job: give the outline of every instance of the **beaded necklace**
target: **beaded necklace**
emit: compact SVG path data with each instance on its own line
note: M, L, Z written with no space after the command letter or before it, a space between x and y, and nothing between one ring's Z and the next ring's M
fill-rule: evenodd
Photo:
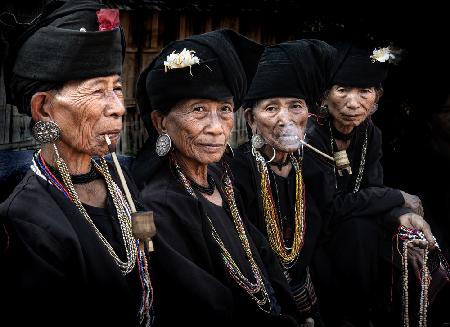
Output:
M296 178L296 196L294 218L294 238L291 247L286 247L284 240L280 217L277 212L271 189L270 180L266 161L259 151L255 150L253 152L260 175L260 181L262 201L263 210L269 242L271 247L280 259L282 264L287 268L292 267L296 260L303 246L306 227L305 202L305 188L301 171L300 163L294 155L290 155L291 162L295 170Z
M213 238L220 248L223 262L228 273L232 278L256 303L261 310L267 313L271 313L271 302L265 286L261 272L253 256L243 222L236 204L232 184L227 173L224 179L224 190L226 201L231 212L232 219L249 263L256 283L252 283L242 272L223 242L219 234L215 228L210 217L206 215L212 230L212 234ZM172 157L172 162L180 180L186 191L193 197L197 199L197 196L194 191L189 180L184 174L175 159Z
M45 180L50 184L56 187L60 191L61 191L66 198L68 198L72 203L73 201L69 193L66 189L53 174L45 162L39 150L34 156L32 162L31 168L34 173Z
M194 181L193 180L189 180L193 189L195 189L201 193L211 195L214 193L215 189L215 183L213 178L209 175L207 175L208 186L206 187L203 186L198 184Z
M89 172L85 174L73 175L71 174L70 176L73 184L84 184L89 183L97 179L101 178L101 177L97 170L95 165L93 164L92 163ZM63 179L62 178L58 170L50 166L46 167L51 171L53 175L59 179Z
M282 169L282 167L287 166L289 163L290 162L288 158L285 162L278 162L272 161L268 164L272 166L277 166L278 170L281 171Z
M403 226L399 226L398 238L403 241L402 254L402 274L403 278L402 291L402 305L403 327L409 327L409 308L408 275L408 244L413 242L413 240L417 240L426 241L424 234L418 230L407 228ZM428 259L428 246L424 251L422 270L420 278L421 282L421 291L419 307L419 322L418 327L427 327L427 322L428 294L428 290L431 279L430 273L427 265Z
M113 200L117 215L126 252L127 261L123 262L117 255L112 247L95 225L79 199L71 179L67 166L58 153L56 146L54 146L57 158L56 161L60 175L63 179L63 183L57 179L43 158L40 150L34 154L31 170L38 176L57 188L60 191L75 205L99 238L102 243L106 248L118 266L123 275L126 275L133 270L136 261L137 261L142 290L142 297L140 307L138 313L140 323L145 322L146 327L151 325L153 317L150 313L153 306L153 290L148 270L148 266L146 255L138 248L139 242L133 238L131 226L131 211L127 202L118 186L112 179L106 162L104 158L100 158L101 167L92 159L92 164L103 176L109 192Z
M361 182L362 180L364 171L366 156L368 140L368 131L367 126L365 130L365 135L364 142L362 147L362 151L360 165L359 164L358 174L356 178L354 188L352 192L352 193L356 193L359 191ZM331 121L329 121L330 139L331 151L332 155L334 151L334 142L335 142L331 125ZM338 188L336 172L337 167L334 168L335 180L335 185L336 189Z

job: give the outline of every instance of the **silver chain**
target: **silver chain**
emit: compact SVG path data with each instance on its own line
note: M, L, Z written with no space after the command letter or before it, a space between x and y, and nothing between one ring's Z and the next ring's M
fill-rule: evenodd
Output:
M125 275L132 271L135 265L137 248L135 239L132 233L130 210L126 210L127 206L126 202L123 199L123 195L120 197L119 193L121 193L120 189L112 179L106 161L103 157L100 160L101 165L99 169L102 173L104 175L108 190L113 200L115 206L120 227L125 247L127 260L123 262L118 256L113 248L107 240L98 229L88 214L81 202L71 180L70 174L67 165L59 155L59 154L55 145L56 161L58 169L61 174L64 183L75 205L99 238L120 269L123 275Z
M362 181L365 165L368 141L368 129L366 126L365 133L365 137L362 149L361 159L358 171L358 174L356 178L354 188L352 192L352 193L356 193L359 191L361 182ZM333 154L334 150L334 139L331 126L331 121L329 121L330 138L331 154L332 156ZM336 190L338 188L336 172L336 167L334 167L335 183Z

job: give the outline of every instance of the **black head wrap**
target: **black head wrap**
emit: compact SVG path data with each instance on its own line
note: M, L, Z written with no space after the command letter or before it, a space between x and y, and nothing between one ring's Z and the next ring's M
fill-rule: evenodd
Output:
M358 87L379 87L387 76L388 70L388 61L384 62L380 62L376 60L372 60L371 56L375 47L370 47L366 44L362 45L346 43L343 42L336 45L339 54L335 64L335 73L331 85L338 85Z
M266 48L259 63L258 68L248 93L246 96L246 101L251 101L275 97L289 97L304 98L311 112L315 110L315 105L319 102L320 98L327 87L331 77L332 69L336 54L336 49L323 41L312 39L304 39L284 43Z
M256 70L256 65L264 47L229 29L223 29L203 34L192 36L185 39L172 42L166 47L140 75L137 83L136 98L141 117L150 136L157 136L151 121L150 114L154 109L167 114L176 103L183 99L201 98L221 100L229 97L233 97L235 110L240 107L244 96L247 91L247 81L251 79ZM194 55L199 58L199 64L195 64L190 67L170 69L166 70L164 63L172 52L179 53L184 49L195 51Z
M163 51L154 64L154 68L149 71L147 75L145 89L149 99L152 110L157 110L164 113L168 113L180 99L192 98L221 99L232 98L233 94L225 81L225 78L221 64L218 58L210 48L204 46L200 46L197 42L186 40L181 42L173 42L167 47ZM201 59L201 64L195 64L188 68L179 68L166 71L164 63L168 54L181 52L184 49L198 49L192 54ZM238 83L242 82L242 79L237 79ZM141 93L139 89L139 99Z
M202 98L217 100L233 97L235 111L239 108L248 89L247 81L251 80L256 70L257 64L263 51L264 47L229 29L224 29L190 37L170 43L139 76L136 91L136 98L141 117L148 132L149 137L133 164L133 175L139 187L165 162L155 155L155 144L158 134L153 126L150 115L153 110L157 110L165 114L169 112L177 102L183 99ZM179 53L184 49L195 51L194 55L199 58L199 64L195 64L189 67L165 70L164 62L172 52Z
M30 101L33 94L40 91L45 91L60 87L68 80L79 80L116 74L121 74L125 45L122 29L118 28L103 31L99 31L99 24L96 12L104 7L97 2L89 0L52 1L44 10L40 18L28 28L13 46L10 52L6 67L11 67L5 74L9 85L8 102L17 106L21 113L31 114L30 109Z

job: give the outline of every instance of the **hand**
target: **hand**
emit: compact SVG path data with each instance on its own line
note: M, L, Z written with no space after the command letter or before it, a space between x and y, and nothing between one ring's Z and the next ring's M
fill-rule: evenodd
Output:
M424 214L423 207L421 201L419 197L405 192L400 190L405 202L403 206L407 208L410 208L415 213L418 215L423 216Z
M411 265L415 275L420 279L422 274L424 252L425 250L413 245L413 244L409 243L408 246L408 263Z
M419 279L420 279L421 271L423 266L423 262L424 250L409 243L408 246L408 252L407 257L408 255L408 261L412 266L413 270L418 277L419 275Z
M300 327L313 327L315 326L314 319L310 317L306 319L304 323L300 324Z
M436 241L432 233L429 225L424 219L424 218L414 213L408 213L402 215L398 218L399 224L400 224L408 228L416 229L422 232L428 242L428 249L433 250L436 245ZM423 241L419 240L412 240L412 244L423 249L427 247L427 243Z

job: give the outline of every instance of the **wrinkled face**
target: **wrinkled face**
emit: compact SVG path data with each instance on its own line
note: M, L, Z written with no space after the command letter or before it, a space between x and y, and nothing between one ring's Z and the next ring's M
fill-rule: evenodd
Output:
M270 98L259 101L253 110L251 115L246 114L246 117L252 129L253 134L258 133L263 137L267 144L273 147L277 151L291 153L295 151L299 148L301 139L303 139L306 127L308 115L308 108L304 99L292 98Z
M180 101L169 113L164 119L163 125L171 138L174 146L182 157L186 160L195 162L199 164L205 165L220 161L224 153L234 123L233 102L231 98L225 101L218 101L206 99L189 99Z
M325 102L328 105L329 111L334 120L340 125L347 127L356 127L362 123L371 113L379 97L377 92L374 87L367 88L347 87L337 85L333 85Z
M56 93L51 101L53 120L58 124L61 129L61 141L74 150L78 152L85 153L91 155L104 155L109 152L105 140L105 134L108 134L113 144L117 143L122 127L122 117L125 112L121 82L118 74L113 76L94 78L81 81L70 81L65 84L63 88Z

